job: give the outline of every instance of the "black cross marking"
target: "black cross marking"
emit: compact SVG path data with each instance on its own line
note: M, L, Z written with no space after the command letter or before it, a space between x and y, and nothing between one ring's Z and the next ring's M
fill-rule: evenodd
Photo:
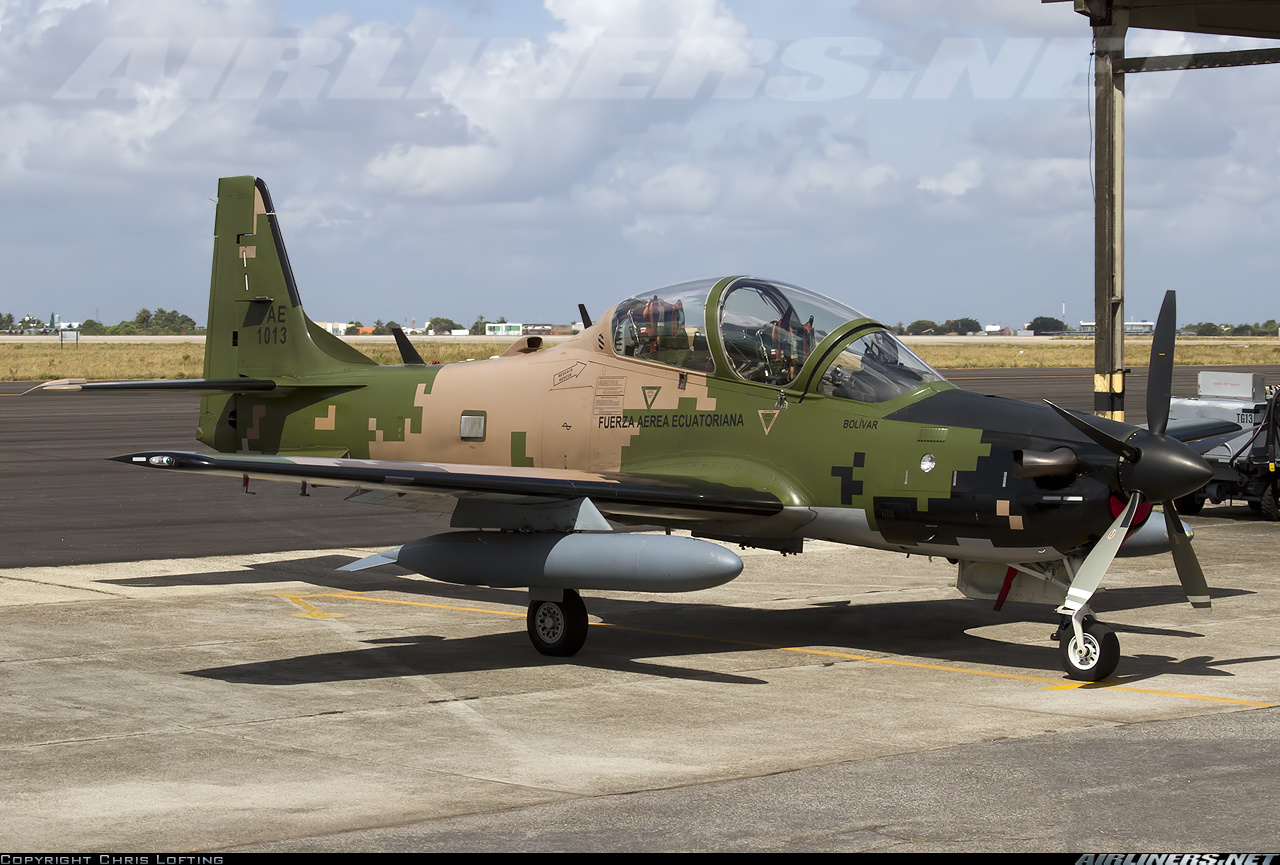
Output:
M836 466L831 467L831 476L840 479L840 503L846 505L851 505L854 496L861 496L863 491L863 480L854 480L853 475L854 470L863 468L865 464L865 452L855 452L852 467Z

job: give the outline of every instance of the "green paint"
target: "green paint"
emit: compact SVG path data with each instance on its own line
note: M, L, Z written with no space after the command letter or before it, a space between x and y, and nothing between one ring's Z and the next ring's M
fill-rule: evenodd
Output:
M532 457L527 456L527 433L523 431L516 432L512 431L511 436L510 450L511 458L511 466L516 467L530 467L534 466L534 461Z

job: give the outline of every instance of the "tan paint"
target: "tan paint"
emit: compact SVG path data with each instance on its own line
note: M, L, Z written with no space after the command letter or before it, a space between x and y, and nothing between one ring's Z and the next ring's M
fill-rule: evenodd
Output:
M335 430L336 420L336 404L329 404L327 408L327 416L316 418L314 424L315 430L324 430L331 431Z
M601 428L599 417L632 412L676 410L681 399L694 399L698 411L713 411L717 401L709 395L706 374L616 357L608 338L600 343L609 314L574 338L543 351L498 359L451 364L440 370L428 395L421 384L410 405L388 407L384 414L370 419L370 458L378 459L510 466L512 433L525 432L525 453L537 467L591 471L619 471L623 449L640 430L636 428ZM487 413L485 441L462 441L459 430L461 414L468 410L483 410ZM388 426L404 416L404 435L393 435ZM685 388L679 388L680 372L686 372Z
M255 227L255 233L257 230L257 217L267 213L260 191L255 184L254 190L253 219L253 223Z
M260 423L267 413L267 408L265 404L258 403L254 405L252 409L252 418L250 427L246 430L246 440L258 440L261 434Z

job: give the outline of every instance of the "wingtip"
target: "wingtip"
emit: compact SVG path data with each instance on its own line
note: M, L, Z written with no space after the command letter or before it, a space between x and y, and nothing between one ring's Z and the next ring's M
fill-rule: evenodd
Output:
M39 392L73 392L82 390L81 386L87 383L87 379L79 378L68 378L40 383L18 394L24 396Z

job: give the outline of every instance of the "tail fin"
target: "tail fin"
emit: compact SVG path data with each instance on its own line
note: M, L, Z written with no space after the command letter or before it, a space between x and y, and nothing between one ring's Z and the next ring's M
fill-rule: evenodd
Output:
M273 381L280 385L296 385L320 378L325 384L340 385L344 374L363 371L377 363L312 322L303 310L268 189L260 178L242 176L219 179L210 298L205 343L204 378L210 380L252 379ZM221 451L236 451L238 438L235 429L237 396L203 396L198 438Z
M207 326L204 377L208 379L228 379L244 376L294 384L311 376L339 374L376 363L332 334L318 327L304 314L269 192L263 180L248 176L219 179L209 313Z

